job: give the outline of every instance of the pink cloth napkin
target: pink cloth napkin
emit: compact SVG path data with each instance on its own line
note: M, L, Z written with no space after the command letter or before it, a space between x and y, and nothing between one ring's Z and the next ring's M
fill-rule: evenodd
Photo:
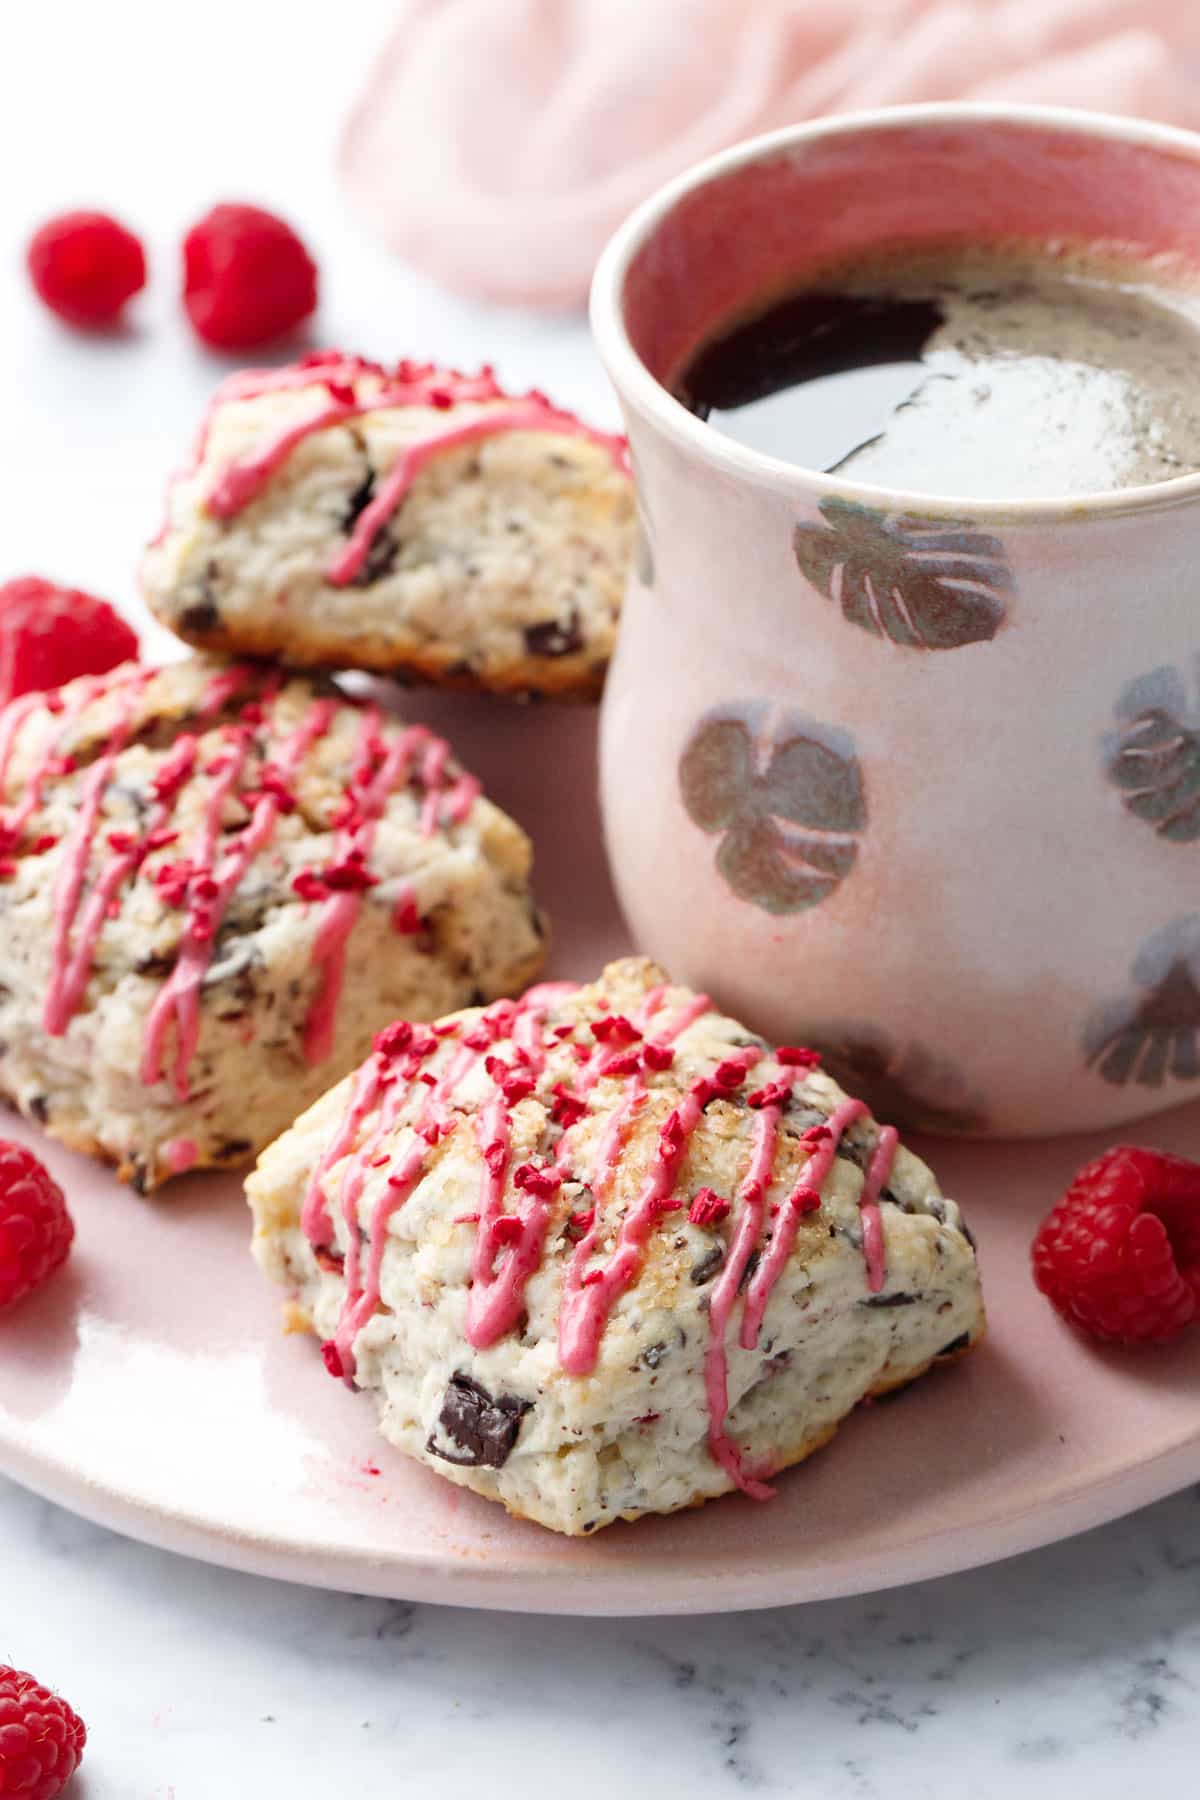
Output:
M405 0L399 23L345 129L339 160L345 187L358 214L399 252L454 288L501 301L572 304L582 300L599 248L628 210L667 178L734 140L818 114L911 101L961 98L1055 102L1200 126L1200 3L1196 0Z

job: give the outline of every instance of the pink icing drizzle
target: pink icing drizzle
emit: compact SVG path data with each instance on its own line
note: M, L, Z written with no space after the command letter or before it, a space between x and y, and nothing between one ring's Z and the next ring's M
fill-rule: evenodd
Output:
M344 549L331 560L326 577L335 587L352 581L364 564L376 535L394 513L423 468L441 452L505 432L524 430L583 437L609 448L619 466L623 466L624 441L592 430L570 414L561 413L542 402L528 401L494 409L409 445L397 458L377 493L358 517ZM361 411L374 410L376 403L362 406ZM612 447L620 443L620 452Z
M505 1180L509 1159L509 1113L499 1092L484 1105L479 1118L478 1139L484 1162L480 1211L472 1263L472 1284L468 1298L466 1337L472 1345L481 1349L495 1342L515 1326L521 1312L525 1282L540 1263L553 1200L562 1177L554 1170L545 1170L546 1193L523 1191L515 1215L503 1213ZM516 1218L518 1234L496 1268L500 1244L496 1231L500 1221Z
M773 1161L780 1109L767 1107L760 1116L751 1168L738 1195L743 1204L728 1257L714 1290L710 1307L710 1341L705 1360L705 1381L710 1421L710 1452L743 1491L756 1500L770 1498L774 1490L744 1470L741 1457L724 1429L728 1409L726 1339L727 1325L749 1260L761 1237L767 1183ZM743 1350L755 1349L768 1303L794 1246L799 1224L831 1171L843 1133L857 1118L867 1116L866 1106L856 1099L845 1099L830 1116L825 1127L829 1135L815 1147L790 1194L779 1205L770 1242L749 1282L738 1340ZM899 1138L892 1127L882 1127L864 1179L859 1202L869 1291L878 1293L884 1282L882 1226L878 1201L890 1173Z
M781 1107L765 1106L756 1119L750 1166L737 1192L738 1216L730 1246L710 1300L710 1341L705 1360L705 1383L710 1415L709 1443L712 1456L747 1494L756 1499L767 1499L771 1490L744 1474L739 1454L722 1427L728 1409L727 1370L724 1342L727 1325L751 1256L760 1237L765 1214L767 1192L771 1179Z
M189 913L176 963L154 1002L148 1020L140 1075L147 1086L162 1078L165 1033L173 1020L177 1039L173 1075L176 1094L185 1100L189 1094L189 1070L200 1033L199 991L212 957L215 933L246 870L272 837L281 806L276 793L263 791L256 798L248 825L235 835L215 867L214 863L224 804L235 790L253 740L245 727L231 728L231 739L209 793L189 891ZM332 700L316 700L280 751L277 766L284 779L292 777L310 748L328 729L336 712ZM215 891L199 905L198 883L214 886Z
M353 1079L349 1101L334 1135L317 1164L309 1183L301 1213L301 1228L313 1248L326 1248L334 1240L324 1196L324 1181L329 1172L353 1147L365 1119L369 1114L380 1088L380 1067L378 1057L372 1056L359 1069Z
M348 1380L354 1375L354 1339L377 1304L382 1255L388 1217L406 1200L422 1174L427 1147L415 1136L396 1163L387 1183L385 1199L374 1210L366 1279L362 1274L362 1257L358 1215L358 1204L371 1162L394 1125L403 1096L396 1083L385 1090L376 1126L345 1172L340 1197L346 1232L345 1273L345 1297L334 1335L343 1371Z
M204 719L216 717L232 699L244 690L251 677L251 670L245 664L234 664L227 669L219 670L212 675L205 685L197 708L198 716Z
M89 919L79 951L73 959L70 952L70 935L78 907L104 794L117 758L128 739L136 702L152 671L144 670L125 687L114 726L103 752L86 774L76 821L64 847L54 893L51 979L43 1007L43 1027L51 1037L63 1034L85 984L90 966L90 943L101 924L115 889L106 889L103 909L93 927Z
M406 728L388 744L377 771L370 775L373 748L377 745L381 715L376 707L365 709L349 792L351 819L339 832L335 853L336 858L359 857L365 862L373 846L377 828L391 794L406 781L415 750L426 744L425 774L427 783L431 750L441 750L434 787L427 787L422 813L422 829L426 836L426 814L433 803L433 830L436 826L440 787L449 747L420 726ZM330 1054L345 965L346 945L362 905L362 889L334 891L323 904L312 957L320 970L318 985L309 1013L304 1036L304 1055L310 1063L320 1063Z
M628 469L628 448L624 436L596 431L534 390L525 396L506 396L488 367L475 376L402 361L393 372L360 360L329 353L280 371L246 371L221 387L202 429L196 462L203 457L213 410L219 405L255 399L269 393L324 386L331 398L305 419L289 424L250 455L225 467L206 496L206 507L215 518L230 519L256 498L296 448L307 436L388 407L421 406L444 410L463 404L489 404L489 411L433 431L403 448L374 497L359 516L344 548L331 560L326 577L333 586L351 582L363 567L375 536L395 511L424 466L441 452L504 432L524 430L585 438L608 451L618 469ZM360 396L354 383L364 376L378 385Z
M16 844L29 819L40 806L46 780L57 763L60 745L68 739L70 727L93 701L108 692L117 690L140 674L135 670L121 670L118 677L79 682L68 702L56 701L61 708L59 730L47 741L26 778L25 791L19 804L0 821L0 837L6 849ZM0 787L7 778L9 762L21 729L27 719L47 706L47 696L39 691L15 698L0 714Z
M898 1146L898 1134L892 1126L879 1129L877 1145L867 1170L859 1202L863 1234L864 1254L867 1266L869 1290L874 1294L882 1290L885 1278L885 1260L879 1197L887 1183Z
M715 1090L707 1076L695 1081L661 1128L650 1172L637 1199L620 1223L615 1248L607 1263L598 1269L586 1267L595 1228L579 1243L565 1276L559 1326L559 1361L568 1374L587 1374L595 1367L604 1325L619 1296L627 1289L640 1267L643 1251L654 1227L668 1207L689 1139ZM760 1054L755 1049L738 1050L728 1059L748 1069Z
M477 1135L483 1160L480 1213L472 1263L472 1284L468 1300L466 1335L473 1347L486 1348L514 1328L521 1314L527 1280L538 1269L557 1190L568 1175L569 1126L563 1131L553 1163L536 1170L532 1184L523 1186L515 1215L503 1214L504 1181L509 1159L509 1112L503 1095L498 1088L481 1109ZM517 1009L510 1032L519 1063L536 1079L547 1063L542 1031L548 1006L576 990L573 984L545 983L529 991ZM580 1093L589 1073L594 1084L605 1052L602 1045L576 1080L576 1093ZM516 1218L518 1234L503 1253L498 1222L503 1218Z
M574 1125L564 1127L553 1162L540 1171L545 1185L524 1190L515 1215L503 1214L504 1178L508 1163L508 1111L499 1091L486 1104L480 1117L479 1140L484 1162L479 1222L473 1261L473 1282L468 1302L466 1338L477 1349L488 1348L515 1326L523 1308L526 1284L539 1265L557 1189L569 1177ZM601 1138L592 1174L593 1222L575 1254L596 1241L599 1195L617 1161L624 1131L645 1095L641 1075L635 1075ZM546 1052L542 1029L547 1005L559 996L575 991L571 984L543 984L526 997L513 1023L512 1038L521 1062L536 1077L546 1066ZM600 1042L576 1074L570 1092L582 1100L621 1053ZM497 1240L497 1219L515 1216L520 1234L504 1255ZM650 996L639 1014L638 1029L643 1029L656 1003ZM672 1026L672 1034L683 1028L682 1018Z
M51 980L44 1007L43 1026L49 1035L62 1035L78 1007L91 973L96 942L126 877L137 867L147 846L165 829L172 815L179 789L176 781L168 780L168 798L158 801L151 812L144 835L131 839L128 849L115 851L101 871L86 902L73 948L68 941L78 903L77 884L70 917L63 916L61 933L56 917L55 952ZM196 738L184 733L176 742L162 764L162 774L185 780L196 758ZM84 847L76 871L81 880L88 851ZM77 853L69 847L68 855Z
M712 1002L706 994L697 994L670 1022L667 1028L658 1034L657 1041L663 1044L668 1044L673 1042L711 1009ZM662 990L652 990L650 998L661 995ZM651 1011L657 1010L657 1003Z
M323 1182L332 1166L349 1152L383 1089L383 1099L375 1125L352 1155L342 1178L341 1201L347 1246L344 1269L345 1291L334 1340L344 1375L352 1376L355 1364L353 1341L378 1304L380 1279L389 1221L408 1198L422 1176L429 1145L423 1134L441 1122L445 1105L486 1050L464 1043L457 1048L441 1078L430 1087L412 1128L412 1137L392 1165L384 1193L373 1209L370 1227L370 1252L364 1274L359 1247L358 1205L368 1172L395 1125L398 1112L425 1058L438 1042L435 1037L418 1053L407 1058L398 1080L378 1053L360 1070L341 1126L312 1179L302 1213L302 1229L316 1249L328 1246L333 1240L323 1194ZM482 1021L499 1031L511 1022L514 1010L512 1002L502 1001L485 1010Z
M441 806L445 771L449 750L444 740L435 738L427 744L422 761L422 780L426 791L421 814L421 832L424 837L431 837L437 828Z
M11 701L0 712L0 783L6 775L11 752L20 728L30 714L44 706L44 696L37 692L29 692Z
M276 471L288 458L293 450L309 435L342 423L355 415L357 409L351 405L334 402L280 432L251 456L228 465L220 475L206 497L206 508L215 518L226 519L233 517L256 498Z
M86 707L103 693L124 691L115 724L103 752L85 779L80 814L66 845L55 891L51 976L43 1009L43 1026L49 1035L62 1036L80 1003L91 972L96 941L127 876L137 867L172 814L180 783L191 773L197 740L183 733L164 759L158 778L166 783L166 797L158 800L143 834L123 833L129 847L117 851L103 868L86 903L74 946L71 939L103 801L118 756L127 741L134 701L155 672L139 666L118 672L117 677L81 685L63 714L64 723L55 743ZM201 718L213 718L245 686L250 672L240 664L214 674L204 687L196 710ZM24 803L5 830L17 832L40 801L46 775L55 758L49 751L35 768ZM13 735L4 737L3 756L6 765ZM29 696L35 707L45 703L43 695Z
M496 1093L481 1114L480 1141L485 1159L479 1226L473 1262L473 1283L468 1303L466 1335L473 1348L486 1348L511 1330L522 1312L525 1286L539 1264L556 1190L569 1175L574 1126L565 1126L552 1163L544 1169L545 1190L526 1189L516 1212L520 1235L497 1265L497 1220L503 1216L504 1173L508 1163L508 1115L502 1094ZM599 1232L599 1199L615 1167L625 1132L646 1095L642 1076L629 1077L625 1095L603 1132L591 1176L594 1220L577 1247L574 1260L583 1267ZM571 988L542 983L518 1010L511 1035L522 1064L538 1076L547 1061L542 1031L546 1005ZM576 1099L584 1098L623 1052L600 1042L577 1072L571 1090ZM644 1002L635 1029L642 1033L666 989L653 989ZM659 1041L674 1037L698 1016L694 1003L679 1014Z
M461 824L465 822L482 790L478 778L468 773L462 773L446 793L442 807L442 822L448 824Z

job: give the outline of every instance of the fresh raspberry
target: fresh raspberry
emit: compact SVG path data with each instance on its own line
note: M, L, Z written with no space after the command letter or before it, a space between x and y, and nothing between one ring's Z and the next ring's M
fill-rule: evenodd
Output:
M184 304L197 335L208 344L222 350L248 350L289 333L314 311L317 301L318 271L300 238L285 221L262 209L242 204L217 205L189 231L184 240Z
M28 1674L0 1664L0 1795L18 1797L22 1800L51 1800L61 1792L79 1765L86 1741L86 1727L71 1707Z
M145 286L146 264L143 247L136 236L108 214L91 211L74 211L50 219L34 235L27 250L27 266L36 291L46 306L66 322L84 329L113 323L127 301Z
M132 629L106 602L83 591L62 587L37 576L24 576L0 585L0 705L27 691L56 687L82 674L100 674L138 655L138 640Z
M1067 1321L1095 1337L1122 1343L1140 1343L1170 1339L1200 1315L1200 1165L1174 1155L1125 1146L1112 1149L1082 1169L1036 1234L1032 1250L1035 1283Z
M46 1280L66 1260L74 1235L74 1226L62 1192L38 1158L17 1143L0 1140L0 1308L19 1300ZM0 1794L7 1792L0 1783ZM4 1741L0 1731L0 1749Z

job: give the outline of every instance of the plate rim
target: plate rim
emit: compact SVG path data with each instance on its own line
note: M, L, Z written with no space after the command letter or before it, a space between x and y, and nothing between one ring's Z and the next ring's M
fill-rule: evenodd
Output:
M1077 1487L1029 1503L1014 1511L993 1511L966 1527L952 1522L860 1560L854 1571L843 1557L830 1566L816 1561L807 1572L812 1578L796 1582L796 1571L750 1562L735 1574L701 1577L693 1567L682 1575L660 1565L650 1577L634 1557L599 1580L595 1569L542 1571L489 1563L486 1553L473 1557L397 1551L387 1559L222 1525L194 1513L130 1497L112 1484L74 1472L60 1460L0 1439L0 1473L28 1491L135 1542L228 1570L332 1592L354 1592L378 1598L530 1615L627 1618L697 1616L764 1610L873 1593L982 1568L1056 1543L1104 1525L1200 1482L1200 1425L1192 1435Z

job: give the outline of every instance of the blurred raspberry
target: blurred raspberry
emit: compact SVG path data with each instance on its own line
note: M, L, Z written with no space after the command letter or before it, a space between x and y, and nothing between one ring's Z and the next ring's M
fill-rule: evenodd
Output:
M314 311L317 303L318 271L300 238L286 222L271 213L249 205L225 204L216 206L190 230L184 241L184 304L196 333L205 343L222 350L244 350L258 346L289 333Z
M16 1301L38 1287L66 1261L74 1236L74 1227L62 1191L38 1158L17 1143L0 1140L0 1309ZM0 1782L0 1794L7 1792Z
M111 323L117 318L126 302L146 284L146 262L142 246L137 237L110 215L92 211L74 211L50 219L34 235L27 250L27 264L35 289L48 308L71 325L89 328Z
M56 687L82 674L101 674L139 654L136 634L108 603L81 590L65 588L37 576L24 576L0 585L0 706L22 693Z

